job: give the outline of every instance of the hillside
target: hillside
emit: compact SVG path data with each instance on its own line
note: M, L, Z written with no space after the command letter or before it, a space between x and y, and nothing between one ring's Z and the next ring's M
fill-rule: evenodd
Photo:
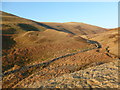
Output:
M41 83L34 83L29 85L29 87L35 87L35 86L40 89L45 88L85 88L83 89L87 88L91 88L89 89L96 88L110 88L114 89L115 88L119 88L118 79L118 67L119 67L118 65L119 61L115 61L113 62L107 63L102 65L96 66L82 70L72 73L68 74L66 74L62 76L48 80ZM114 74L114 75L112 74L113 72Z
M87 36L83 35L82 37L84 37L84 38L93 40L97 41L102 44L103 47L102 50L106 50L108 52L112 55L119 57L120 57L119 53L118 55L119 48L118 48L120 40L119 42L120 38L120 36L118 32L119 32L117 27L116 29L115 29L111 29L106 32L100 34L86 35Z
M40 63L60 56L65 54L70 53L76 52L85 48L91 47L94 46L86 42L86 39L84 39L79 36L74 36L73 34L64 32L61 32L57 30L52 29L48 29L40 25L34 21L29 20L27 19L21 18L17 16L3 12L2 15L2 21L3 19L2 26L2 37L3 42L2 44L3 48L2 53L2 71L5 72L13 70L13 68L15 69L20 68L24 66L32 65ZM6 84L6 80L8 81L9 79L5 79L5 81L3 85L5 86L3 87L11 87L11 84ZM24 76L23 74L22 77L23 79L31 74L31 72L29 72ZM17 83L19 81L18 79ZM25 71L24 73L26 73ZM14 83L14 80L13 81ZM12 85L13 87L13 84Z
M30 30L35 31L41 31L45 30L45 28L37 24L33 21L23 18L17 16L7 13L3 12L0 12L1 13L2 13L2 33L5 34L12 34L21 33L27 31L32 31Z
M107 29L96 26L83 23L78 22L74 22L60 23L44 22L40 22L42 23L49 26L58 30L63 30L67 32L68 31L78 35L82 35L95 34L105 32Z
M1 12L2 21L1 26L2 24L2 33L3 35L1 36L5 37L3 39L4 42L2 43L3 45L3 49L9 49L13 44L14 46L15 42L13 39L13 35L14 37L18 35L16 34L24 33L28 31L43 31L47 29L52 29L56 31L59 31L75 35L76 34L83 34L81 35L91 34L98 33L106 31L107 30L99 27L98 27L86 24L80 23L46 23L38 22L34 21L19 17L15 15L4 12L1 11L0 14Z
M41 86L44 86L45 85L47 87L45 83L44 85L44 80L45 81L49 84L52 80L50 79L52 79L56 78L61 76L61 77L65 74L69 74L74 72L83 70L84 73L84 69L86 69L92 67L98 66L103 64L106 63L113 61L114 60L105 54L103 53L96 52L96 50L92 50L90 51L86 51L88 52L81 53L68 57L62 58L64 59L60 59L56 61L55 61L46 67L44 68L38 68L37 67L36 72L32 73L29 77L26 77L26 78L22 80L13 87L16 88L21 88L19 87L28 88L37 88ZM14 78L10 78L10 77L14 77L15 78L18 73L14 74L9 75L9 78L9 79L13 79ZM59 88L63 86L64 88L64 85L59 84L57 85L61 85L57 88ZM67 82L67 80L63 80L65 85L65 82ZM68 82L70 81L68 78ZM86 77L87 79L87 76L83 76ZM48 81L51 80L49 83ZM97 73L97 72L98 71L94 72ZM56 85L55 83L54 85ZM89 70L88 71L89 73ZM71 87L72 89L72 86Z
M103 32L107 30L104 28L99 27L83 23L72 22L64 23L56 23L38 22L34 21L19 17L15 15L4 12L1 12L0 13L2 13L2 20L3 34L10 34L10 33L12 34L16 32L17 34L19 30L19 32L28 31L42 31L46 29L53 29L59 31L65 32L73 34L83 34L81 35L93 34ZM17 32L16 31L17 28Z
M109 30L99 27L82 23L75 22L61 23L57 23L39 22L19 17L15 15L4 12L1 12L2 21L1 26L2 24L2 47L3 45L2 52L2 60L3 82L3 88L22 88L26 87L29 88L33 88L40 87L41 82L43 82L51 79L56 78L68 73L68 74L79 71L85 69L114 61L117 57L111 55L110 53L112 53L116 54L116 47L118 40L118 34L116 30ZM35 84L39 86L37 86L33 85ZM107 35L107 37L104 36ZM99 43L100 47L98 45ZM111 42L110 44L108 43Z

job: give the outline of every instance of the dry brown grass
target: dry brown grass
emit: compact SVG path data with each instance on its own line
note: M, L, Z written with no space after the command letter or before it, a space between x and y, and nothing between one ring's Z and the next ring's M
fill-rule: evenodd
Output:
M45 60L49 60L56 57L64 55L68 53L70 53L81 50L85 48L91 47L93 45L88 44L85 39L81 38L82 37L70 36L69 34L62 32L51 30L49 29L43 32L33 31L31 31L18 35L20 36L17 37L13 39L17 42L15 43L17 43L15 47L17 48L21 47L21 49L24 48L22 49L26 48L28 50L29 56L30 57L32 61L30 61L32 65L33 62L37 62L37 63Z
M101 43L103 48L106 49L108 48L109 52L110 53L116 55L114 56L119 56L120 57L118 54L118 48L119 50L118 46L119 44L119 40L120 36L119 38L120 35L118 34L118 30L111 30L109 31L104 33L98 34L92 36L91 34L90 38L88 34L88 38L94 40L95 40Z
M37 69L36 70L34 73L25 79L20 82L16 85L15 84L14 88L16 87L20 88L18 87L24 87L29 88L27 87L31 88L29 87L34 83L36 83L36 85L31 87L37 88L35 87L38 86L43 82L47 80L61 76L64 74L68 73L72 73L78 71L82 69L84 69L95 66L105 63L113 61L113 59L112 59L108 56L107 55L100 52L97 52L94 50L91 51L86 52L82 53L81 53L68 57L61 59L58 60L51 64L47 67L40 70L39 68Z
M3 13L3 21L2 23L3 27L2 32L3 30L3 44L4 46L2 56L3 60L2 64L3 68L3 72L17 69L24 66L36 64L47 61L60 56L65 55L69 53L73 53L81 50L93 47L95 46L86 42L86 39L82 38L81 35L86 35L85 37L95 40L101 43L104 50L109 45L110 52L115 52L117 43L117 39L118 35L116 32L111 31L112 35L110 32L100 33L106 31L106 29L86 24L82 23L77 23L73 22L67 23L45 23L41 22L41 23L26 19L6 13ZM18 87L14 85L21 85L22 88L26 83L26 85L32 82L36 82L37 80L42 81L46 80L63 75L63 74L78 71L78 70L87 68L92 65L95 66L91 63L102 63L109 62L111 61L111 57L107 56L105 52L106 51L101 49L100 52L95 50L77 54L72 56L61 59L58 60L48 66L49 67L43 68L34 68L23 72L19 72L8 75L3 78L3 84L5 88L10 87ZM111 41L110 46L109 44ZM107 35L107 37L104 36Z
M107 31L107 29L96 26L83 23L78 22L74 22L60 23L59 23L45 22L41 22L44 24L49 26L53 28L55 28L59 30L64 30L62 31L66 30L66 32L69 31L75 33L73 34L81 35L85 35L92 34L101 33Z

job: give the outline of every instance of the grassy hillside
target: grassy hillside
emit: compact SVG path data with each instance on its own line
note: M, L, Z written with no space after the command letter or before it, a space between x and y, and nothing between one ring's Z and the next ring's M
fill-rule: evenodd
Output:
M0 12L2 14L0 15L2 19L2 23L0 23L2 26L2 31L3 41L5 42L2 43L3 49L8 49L16 43L14 40L14 37L18 35L16 34L24 33L28 31L43 31L46 29L43 27L38 25L33 21L19 17L12 14L11 14L4 12Z
M82 23L68 22L70 23L52 23L38 22L19 17L5 12L0 12L1 13L3 14L0 15L2 18L2 23L0 23L2 26L2 41L3 39L2 47L3 45L2 52L2 72L6 72L18 69L25 66L40 64L40 63L47 62L54 59L55 58L80 51L85 49L89 49L95 47L95 45L87 42L87 39L80 37L85 34L85 37L89 37L90 39L95 40L103 44L103 46L106 47L105 45L109 45L108 40L108 39L111 41L117 43L113 40L117 40L116 36L117 33L113 33L114 35L112 37L108 30L95 26ZM66 73L69 73L77 71L90 65L95 62L99 63L103 63L112 61L110 57L103 52L99 52L99 48L98 50L87 51L83 53L76 54L69 57L63 58L58 60L44 68L38 67L32 68L28 70L24 71L22 71L8 75L6 75L3 79L3 86L4 88L17 87L16 84L21 85L21 81L23 83L28 80L28 84L32 81L36 81L38 79L41 81L47 80L55 77L60 76ZM107 37L105 38L104 38L106 33L107 33ZM28 78L30 77L31 79Z
M49 26L58 30L62 30L68 32L68 31L78 35L84 35L93 34L105 32L106 30L107 29L96 26L83 23L75 22L60 23L59 23L45 22L43 22L41 23Z
M2 13L2 33L5 34L14 34L27 31L41 31L45 30L45 28L39 25L38 25L33 21L19 17L5 12L1 12L0 13Z
M112 54L116 56L119 56L120 57L119 53L118 55L119 48L118 47L120 43L119 39L120 41L120 36L118 32L119 32L118 29L119 28L114 28L116 29L111 29L106 32L100 34L96 34L83 36L85 38L86 36L86 39L89 39L97 41L101 43L103 48L101 48Z
M86 48L90 46L87 42L86 44L86 40L80 37L74 36L72 33L60 32L60 30L52 29L46 29L49 28L42 24L42 25L37 22L19 17L5 12L1 12L2 14L2 30L3 44L2 42L3 48L3 72L13 67L14 67L14 65L22 66L26 65L33 64L33 62L40 62L46 60L48 60L52 58L76 51L80 50L81 49Z
M53 29L55 30L64 32L72 34L83 34L81 35L93 34L100 33L106 31L106 29L99 27L83 23L74 22L62 23L52 23L42 22L38 22L30 20L16 16L15 15L4 12L0 12L1 13L2 13L1 15L2 19L2 23L1 23L3 28L2 31L3 29L3 34L11 34L23 32L28 31L43 31L47 29Z

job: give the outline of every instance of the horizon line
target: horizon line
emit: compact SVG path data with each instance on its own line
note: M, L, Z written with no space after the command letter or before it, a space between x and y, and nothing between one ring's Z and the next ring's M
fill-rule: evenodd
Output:
M3 14L3 12L14 15L18 17L30 20L38 22L41 22L46 23L44 22L48 23L46 22L51 23L82 23L91 25L103 28L107 29L111 29L118 28L118 27L107 28L93 24L92 24L85 22L73 21L61 21L63 22L55 21L40 21L29 18L24 17L11 13L10 13L6 11L0 10L0 12L2 12Z

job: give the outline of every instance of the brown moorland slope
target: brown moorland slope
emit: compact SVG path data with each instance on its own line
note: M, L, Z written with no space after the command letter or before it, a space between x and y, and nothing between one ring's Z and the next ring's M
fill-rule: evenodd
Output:
M75 51L77 47L78 48L83 48L84 44L89 45L88 43L85 43L84 39L78 36L79 37L73 37L73 32L68 30L65 31L61 29L59 30L54 28L46 30L48 29L46 28L50 28L50 27L34 21L19 17L15 15L4 12L0 12L1 13L2 21L2 34L3 44L2 42L3 50L3 63L5 63L7 64L3 64L3 71L5 66L6 67L8 68L4 69L6 70L14 66L14 64L10 64L10 63L14 63L17 62L18 66L20 62L27 62L31 59L27 57L29 57L30 56L35 59L37 60L39 59L46 60L50 55L45 52L48 52L49 54L48 49L50 52L51 48L54 52L61 50L61 52L66 53L62 51L68 50L67 53L70 48L70 51ZM38 56L38 52L43 52L42 53L42 57L41 55L39 55ZM61 32L58 31L64 31L64 34ZM71 38L70 40L67 38ZM44 48L46 50L43 51ZM39 51L37 52L36 50L38 50ZM105 29L101 30L104 31L104 30ZM33 54L34 56L34 57L32 56ZM101 29L103 28L98 28ZM38 32L41 31L43 32ZM69 33L68 35L66 34ZM52 51L51 54L52 56ZM31 52L33 53L30 53ZM19 61L20 60L22 61ZM9 65L8 63L9 62Z
M75 55L68 57L63 58L56 61L52 63L48 66L42 69L38 68L37 67L36 72L32 73L29 77L27 77L19 82L14 86L12 87L17 88L21 88L19 87L28 88L38 88L38 87L46 85L46 84L42 83L45 81L49 81L51 79L53 79L57 77L61 76L65 74L71 73L82 70L84 71L84 69L91 67L93 67L109 62L113 61L113 59L105 54L104 53L96 52L96 50L90 50L92 51L88 51L83 53L79 53ZM51 85L51 87L55 85L55 86L57 85L61 85L58 87L62 87L62 85L58 83L59 84L55 83ZM9 78L13 76L15 79L15 75L11 74L10 76L9 74ZM63 80L64 81L63 86L64 88L65 81ZM84 74L82 75L86 78L87 78ZM54 82L59 82L59 80L58 80ZM68 82L72 79L67 79L69 80ZM47 82L47 84L51 84L48 82ZM93 73L95 73L98 71L96 70L97 71ZM50 87L49 85L48 87ZM88 72L89 74L89 71ZM17 76L17 73L16 74ZM72 89L72 86L71 87Z
M2 28L2 36L4 37L3 40L5 42L1 43L3 44L3 49L8 49L13 45L15 44L15 40L14 42L12 35L13 37L13 34L17 36L17 34L22 33L24 33L28 31L43 31L47 29L52 29L58 31L60 31L75 35L76 34L80 34L84 35L89 34L93 33L92 34L106 31L107 30L103 28L90 25L81 23L49 23L51 24L47 23L42 23L23 18L19 17L15 15L4 12L1 11L0 14L1 12L0 16L2 17L2 24L1 22Z
M2 12L0 13L2 13L1 17L2 17L2 37L3 42L2 44L3 48L2 53L2 57L3 63L2 61L3 72L17 66L17 67L21 67L27 65L41 62L42 61L48 60L62 55L80 50L86 48L91 47L91 45L90 44L86 42L86 40L80 37L76 37L74 36L70 33L61 32L57 30L51 29L46 29L45 27L41 26L34 21L33 21L16 16L8 13Z
M87 39L81 37L81 35L87 35L92 34L90 35L99 34L97 35L104 34L99 32L104 32L107 30L106 29L81 23L61 23L63 24L57 23L52 23L48 25L48 23L38 22L26 19L10 14L3 12L2 15L3 22L2 25L3 48L2 53L2 67L3 72L6 72L15 70L25 66L33 65L48 61L58 57L61 56L71 53L77 52L83 50L83 49L87 49L95 47L95 45L87 42ZM18 87L23 83L22 87L24 87L24 81L28 86L30 82L31 82L35 81L35 83L37 82L36 79L39 79L39 81L46 80L59 76L64 75L62 74L74 72L80 70L81 68L85 68L91 66L92 63L102 63L109 62L113 59L107 55L103 52L99 52L99 48L98 50L87 51L87 52L77 54L61 59L58 60L48 66L43 68L39 67L32 68L27 70L14 73L7 75L3 77L3 87L5 88ZM35 76L36 77L31 77L31 76ZM97 39L92 39L95 40ZM30 77L31 79L28 78ZM28 79L28 84L27 82Z
M43 27L35 23L34 21L19 17L15 15L4 12L0 12L1 13L0 17L2 17L2 23L1 21L2 29L2 34L15 34L27 31L42 31L46 29L46 28Z
M41 63L44 61L45 62L52 59L56 58L60 56L65 55L69 53L73 53L81 50L89 48L94 47L94 45L92 45L86 42L86 39L80 37L72 36L67 33L57 31L48 29L42 32L34 31L29 31L25 33L20 34L16 37L14 39L16 42L15 46L9 50L5 53L3 53L3 70L4 72L11 71L24 66L33 65ZM5 78L3 79L6 80L2 82L4 82L4 87L8 86L9 87L10 87L16 83L14 81L15 80L20 79L18 78L14 79L14 80L9 79L9 75ZM25 72L21 72L21 75L22 79L23 79L34 72L36 72L37 69L34 69L32 73L31 72L30 70ZM8 84L7 83L9 80L12 82ZM24 73L28 73L26 74L24 76Z
M111 29L106 32L100 34L96 34L83 36L84 38L93 40L97 41L102 44L103 49L102 47L102 49L106 50L108 52L113 55L120 57L119 53L118 52L120 49L118 47L120 44L120 36L118 32L119 32L118 29L118 28L114 29Z
M107 29L92 25L78 22L74 22L60 23L44 22L40 22L42 23L56 29L61 30L65 30L73 33L78 35L82 35L95 34L105 32Z
M11 34L18 33L26 31L44 31L46 29L53 29L59 31L65 32L73 34L80 34L84 35L89 34L93 34L102 32L107 31L105 30L107 29L96 26L83 23L74 22L62 23L54 23L50 22L52 23L44 22L38 22L23 18L19 17L15 15L0 11L2 12L0 12L1 14L2 20L3 34Z
M14 37L13 40L15 43L14 47L11 48L7 50L7 51L3 49L3 71L5 67L8 68L9 68L8 64L9 65L13 67L14 63L15 64L22 66L26 64L28 64L32 63L36 61L40 62L46 60L63 55L68 53L73 52L86 48L91 47L91 45L90 44L86 42L86 40L80 37L78 37L72 36L66 33L52 30L51 31L50 29L43 32L33 31L29 31L25 33L19 34L18 33L17 37L12 36ZM11 44L10 40L9 41Z
M118 74L119 74L118 70L119 65L119 61L116 61L108 63L102 65L91 67L83 70L77 71L73 73L68 73L56 78L54 78L47 80L44 81L39 83L39 79L37 83L33 83L28 85L30 87L35 87L39 88L43 90L45 88L72 88L70 89L75 88L84 88L85 90L85 88L89 89L88 88L92 89L97 88L106 88L104 89L110 88L115 89L119 88L119 83L118 85L119 81Z

